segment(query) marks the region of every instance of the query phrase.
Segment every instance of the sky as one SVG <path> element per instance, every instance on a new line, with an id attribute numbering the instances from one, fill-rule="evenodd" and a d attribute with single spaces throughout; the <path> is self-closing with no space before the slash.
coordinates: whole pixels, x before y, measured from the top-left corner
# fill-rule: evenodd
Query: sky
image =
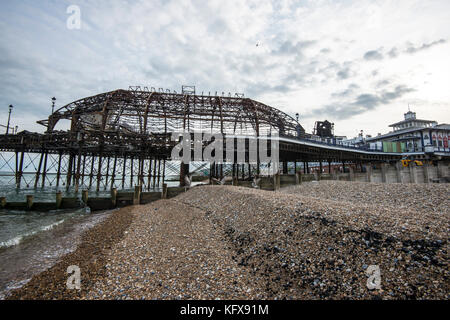
<path id="1" fill-rule="evenodd" d="M 6 125 L 9 104 L 14 106 L 10 124 L 22 130 L 42 132 L 46 129 L 35 122 L 47 118 L 51 110 L 51 97 L 57 97 L 56 106 L 61 107 L 73 101 L 100 93 L 134 86 L 162 88 L 181 92 L 181 85 L 195 85 L 197 93 L 243 93 L 248 97 L 281 110 L 294 117 L 297 112 L 307 132 L 312 132 L 315 121 L 329 120 L 335 124 L 335 134 L 355 137 L 362 129 L 366 135 L 389 132 L 388 125 L 401 120 L 409 105 L 418 118 L 436 120 L 440 123 L 450 123 L 450 0 L 408 0 L 384 1 L 370 0 L 266 1 L 122 0 L 71 1 L 55 0 L 0 0 L 0 124 Z M 80 28 L 73 28 L 76 15 L 73 6 L 79 8 Z"/>

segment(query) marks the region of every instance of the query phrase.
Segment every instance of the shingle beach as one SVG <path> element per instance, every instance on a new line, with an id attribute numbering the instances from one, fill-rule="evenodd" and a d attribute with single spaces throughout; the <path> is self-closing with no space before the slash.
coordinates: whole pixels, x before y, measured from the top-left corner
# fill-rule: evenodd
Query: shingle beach
<path id="1" fill-rule="evenodd" d="M 174 198 L 122 209 L 115 212 L 104 222 L 88 231 L 77 251 L 65 257 L 54 267 L 35 277 L 26 285 L 12 293 L 12 299 L 276 299 L 449 299 L 448 238 L 450 206 L 450 184 L 411 185 L 324 181 L 308 183 L 283 189 L 277 192 L 230 186 L 198 186 Z M 82 291 L 65 289 L 67 265 L 80 265 Z M 381 289 L 367 288 L 367 270 L 372 265 L 380 269 Z"/>

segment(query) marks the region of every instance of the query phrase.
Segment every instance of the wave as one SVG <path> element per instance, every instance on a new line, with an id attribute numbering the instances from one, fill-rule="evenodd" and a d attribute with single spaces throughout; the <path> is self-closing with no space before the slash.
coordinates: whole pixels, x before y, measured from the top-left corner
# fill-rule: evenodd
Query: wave
<path id="1" fill-rule="evenodd" d="M 0 242 L 0 248 L 6 248 L 14 246 L 20 244 L 24 239 L 34 235 L 40 232 L 48 231 L 59 225 L 65 221 L 65 219 L 63 219 L 56 222 L 41 227 L 33 231 L 20 235 L 17 236 L 11 239 L 6 241 Z"/>

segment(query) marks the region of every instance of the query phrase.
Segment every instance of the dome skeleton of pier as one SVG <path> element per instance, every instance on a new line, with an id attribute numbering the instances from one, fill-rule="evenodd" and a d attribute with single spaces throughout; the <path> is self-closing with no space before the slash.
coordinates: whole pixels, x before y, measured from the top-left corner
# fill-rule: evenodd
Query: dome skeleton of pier
<path id="1" fill-rule="evenodd" d="M 248 98 L 173 93 L 136 90 L 124 90 L 120 89 L 75 101 L 57 110 L 46 119 L 37 123 L 47 126 L 49 132 L 53 131 L 58 121 L 66 119 L 71 121 L 71 131 L 91 132 L 113 132 L 128 135 L 140 135 L 163 134 L 187 130 L 192 132 L 196 131 L 225 134 L 258 136 L 277 133 L 286 136 L 297 136 L 304 133 L 303 127 L 295 120 L 284 112 Z"/>

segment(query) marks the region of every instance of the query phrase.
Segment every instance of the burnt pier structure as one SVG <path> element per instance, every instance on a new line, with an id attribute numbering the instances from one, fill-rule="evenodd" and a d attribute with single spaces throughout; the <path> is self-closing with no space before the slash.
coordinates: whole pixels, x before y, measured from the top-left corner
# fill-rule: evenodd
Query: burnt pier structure
<path id="1" fill-rule="evenodd" d="M 34 133 L 25 131 L 15 134 L 0 135 L 0 147 L 3 170 L 9 169 L 10 181 L 18 188 L 56 186 L 77 191 L 85 188 L 93 190 L 130 189 L 137 185 L 148 190 L 162 186 L 169 169 L 174 173 L 174 164 L 170 163 L 172 149 L 179 142 L 172 139 L 172 132 L 187 132 L 221 133 L 225 137 L 243 137 L 247 140 L 275 135 L 279 138 L 279 155 L 282 173 L 288 173 L 288 163 L 293 163 L 297 172 L 297 163 L 303 163 L 303 170 L 308 173 L 308 162 L 342 163 L 355 166 L 370 162 L 398 161 L 402 154 L 376 152 L 341 146 L 329 145 L 308 139 L 304 129 L 294 118 L 277 109 L 240 95 L 195 94 L 195 90 L 186 88 L 180 93 L 136 87 L 131 87 L 127 90 L 120 89 L 77 100 L 56 110 L 46 119 L 37 122 L 46 128 L 45 133 Z M 246 141 L 246 163 L 237 163 L 237 149 L 232 163 L 222 164 L 210 163 L 209 176 L 220 178 L 227 174 L 240 179 L 248 179 L 260 173 L 261 163 L 248 163 L 248 141 Z M 184 185 L 184 177 L 189 171 L 189 164 L 177 164 L 180 185 Z"/>

